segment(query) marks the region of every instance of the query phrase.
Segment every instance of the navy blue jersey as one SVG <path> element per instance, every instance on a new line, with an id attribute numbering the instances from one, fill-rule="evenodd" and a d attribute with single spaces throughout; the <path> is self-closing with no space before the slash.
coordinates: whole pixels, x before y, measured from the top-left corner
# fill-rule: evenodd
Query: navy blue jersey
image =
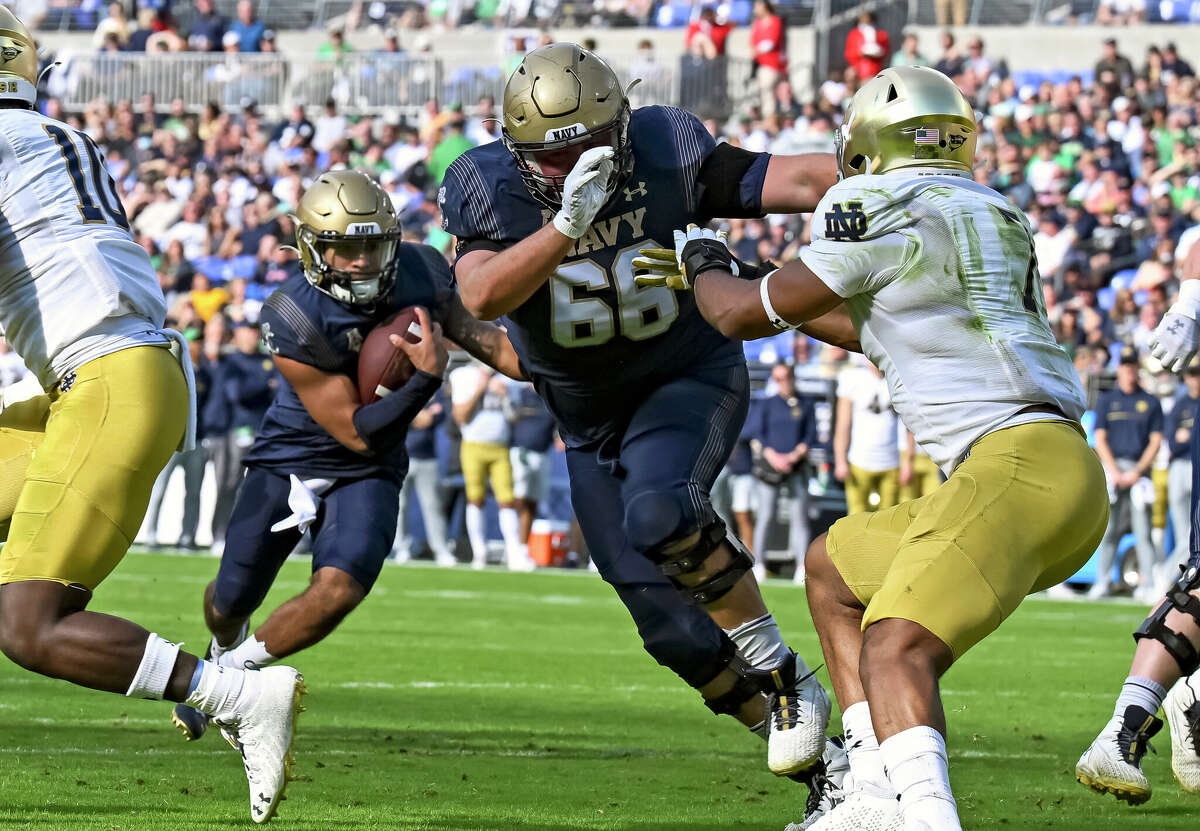
<path id="1" fill-rule="evenodd" d="M 1162 432 L 1164 419 L 1161 405 L 1157 398 L 1139 388 L 1128 394 L 1115 387 L 1101 395 L 1096 410 L 1097 415 L 1095 428 L 1107 430 L 1107 442 L 1114 458 L 1139 460 L 1149 443 L 1151 432 Z"/>
<path id="2" fill-rule="evenodd" d="M 575 447 L 618 431 L 634 389 L 652 389 L 696 364 L 742 362 L 741 347 L 725 338 L 702 318 L 690 292 L 675 292 L 664 287 L 641 288 L 633 282 L 632 260 L 642 247 L 674 247 L 672 231 L 710 220 L 709 211 L 725 216 L 758 215 L 761 211 L 761 188 L 768 158 L 765 154 L 743 173 L 737 188 L 708 186 L 700 170 L 717 145 L 697 118 L 677 108 L 653 106 L 634 111 L 628 128 L 634 159 L 633 170 L 547 283 L 507 316 L 508 333 L 526 371 L 556 417 L 565 442 Z M 457 238 L 459 254 L 478 248 L 501 250 L 540 230 L 554 215 L 531 196 L 522 181 L 515 160 L 500 141 L 470 149 L 448 168 L 439 197 L 445 229 Z"/>
<path id="3" fill-rule="evenodd" d="M 444 258 L 428 245 L 400 244 L 393 263 L 399 274 L 388 299 L 369 306 L 349 306 L 314 288 L 302 275 L 289 278 L 264 304 L 261 315 L 262 339 L 273 354 L 357 380 L 358 349 L 372 328 L 399 309 L 418 304 L 428 309 L 433 319 L 442 323 L 454 293 L 453 279 Z M 408 465 L 403 441 L 387 456 L 365 456 L 342 445 L 311 417 L 293 388 L 284 380 L 265 416 L 244 463 L 284 474 L 294 473 L 303 477 L 340 478 L 366 476 L 390 471 L 403 478 Z"/>
<path id="4" fill-rule="evenodd" d="M 1177 399 L 1170 413 L 1166 418 L 1165 432 L 1169 447 L 1171 461 L 1181 458 L 1189 457 L 1191 445 L 1191 435 L 1195 428 L 1196 417 L 1200 410 L 1200 398 L 1195 398 L 1185 395 Z"/>

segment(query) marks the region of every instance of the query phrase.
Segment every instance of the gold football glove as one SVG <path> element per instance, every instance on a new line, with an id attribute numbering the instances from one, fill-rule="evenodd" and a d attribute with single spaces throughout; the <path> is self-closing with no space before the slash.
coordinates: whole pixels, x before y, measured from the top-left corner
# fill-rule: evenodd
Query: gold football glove
<path id="1" fill-rule="evenodd" d="M 694 275 L 689 275 L 689 270 L 697 274 L 712 267 L 726 267 L 736 276 L 739 272 L 737 263 L 728 252 L 727 237 L 724 231 L 714 232 L 690 223 L 685 231 L 674 231 L 676 249 L 650 248 L 639 249 L 639 256 L 631 260 L 636 284 L 642 287 L 665 286 L 674 290 L 691 290 Z M 693 248 L 689 250 L 690 258 L 683 253 L 689 242 L 708 246 L 710 252 L 720 255 L 710 262 Z"/>

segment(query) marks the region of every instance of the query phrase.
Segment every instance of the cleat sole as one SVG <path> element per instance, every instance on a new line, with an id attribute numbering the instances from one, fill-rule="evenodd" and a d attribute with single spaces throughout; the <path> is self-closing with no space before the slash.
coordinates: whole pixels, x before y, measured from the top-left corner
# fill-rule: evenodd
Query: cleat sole
<path id="1" fill-rule="evenodd" d="M 1079 783 L 1102 795 L 1111 794 L 1118 800 L 1131 805 L 1140 805 L 1146 803 L 1151 797 L 1151 792 L 1140 789 L 1132 789 L 1121 784 L 1111 782 L 1103 777 L 1093 776 L 1076 770 L 1076 778 Z"/>
<path id="2" fill-rule="evenodd" d="M 186 741 L 190 742 L 198 740 L 203 736 L 207 729 L 207 725 L 197 732 L 192 729 L 185 721 L 178 716 L 173 708 L 171 716 L 172 723 L 175 727 L 183 736 Z"/>

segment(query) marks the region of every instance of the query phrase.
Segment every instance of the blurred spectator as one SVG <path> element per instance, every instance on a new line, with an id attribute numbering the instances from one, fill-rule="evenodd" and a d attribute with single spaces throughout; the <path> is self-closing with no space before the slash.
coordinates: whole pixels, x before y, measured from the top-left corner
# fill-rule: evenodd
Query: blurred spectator
<path id="1" fill-rule="evenodd" d="M 421 511 L 426 540 L 438 566 L 454 566 L 457 562 L 449 547 L 442 495 L 436 436 L 438 428 L 445 422 L 447 401 L 444 391 L 439 390 L 413 420 L 406 435 L 406 448 L 409 459 L 409 469 L 401 487 L 399 516 L 393 553 L 397 562 L 406 562 L 416 555 L 407 520 L 409 498 L 414 492 Z"/>
<path id="2" fill-rule="evenodd" d="M 549 496 L 551 464 L 549 453 L 555 437 L 555 423 L 546 406 L 530 383 L 510 385 L 509 396 L 512 403 L 511 443 L 510 452 L 515 500 L 520 526 L 519 537 L 523 545 L 527 545 L 533 521 L 537 516 L 539 504 L 544 504 Z"/>
<path id="3" fill-rule="evenodd" d="M 890 63 L 892 67 L 907 66 L 927 66 L 931 63 L 924 55 L 919 52 L 919 40 L 916 34 L 909 32 L 904 35 L 902 42 L 901 49 L 893 54 Z"/>
<path id="4" fill-rule="evenodd" d="M 435 184 L 440 185 L 447 169 L 457 158 L 475 145 L 465 134 L 465 120 L 460 115 L 447 122 L 445 136 L 434 146 L 429 159 L 428 170 Z"/>
<path id="5" fill-rule="evenodd" d="M 795 580 L 803 581 L 803 559 L 809 543 L 808 492 L 805 462 L 810 448 L 816 440 L 815 416 L 811 404 L 797 394 L 793 369 L 788 363 L 780 362 L 773 367 L 770 376 L 777 394 L 763 400 L 756 410 L 757 421 L 750 431 L 754 438 L 752 446 L 755 457 L 754 476 L 758 479 L 753 551 L 765 561 L 768 548 L 768 536 L 782 492 L 786 490 L 790 499 L 789 533 L 788 552 L 796 562 Z"/>
<path id="6" fill-rule="evenodd" d="M 1162 64 L 1162 71 L 1164 78 L 1169 79 L 1173 78 L 1177 79 L 1182 78 L 1194 77 L 1195 73 L 1190 64 L 1180 56 L 1174 43 L 1168 43 L 1163 51 Z"/>
<path id="7" fill-rule="evenodd" d="M 966 26 L 967 19 L 967 0 L 935 0 L 935 8 L 936 26 L 943 27 L 953 24 L 958 27 Z"/>
<path id="8" fill-rule="evenodd" d="M 478 102 L 476 115 L 469 120 L 466 130 L 467 137 L 475 146 L 489 143 L 500 138 L 502 133 L 501 123 L 495 108 L 495 99 L 489 95 L 483 95 Z M 634 71 L 634 77 L 645 77 Z"/>
<path id="9" fill-rule="evenodd" d="M 266 24 L 257 18 L 252 0 L 238 0 L 236 10 L 237 18 L 229 27 L 229 31 L 237 35 L 239 40 L 239 48 L 241 52 L 251 53 L 260 51 L 260 45 L 266 30 Z"/>
<path id="10" fill-rule="evenodd" d="M 767 117 L 775 112 L 775 86 L 787 73 L 786 29 L 770 0 L 755 0 L 753 8 L 753 21 L 750 34 L 751 48 L 754 57 L 756 78 L 762 114 Z"/>
<path id="11" fill-rule="evenodd" d="M 1136 24 L 1145 20 L 1146 0 L 1100 0 L 1096 12 L 1096 21 L 1101 25 L 1111 25 L 1122 26 Z"/>
<path id="12" fill-rule="evenodd" d="M 963 72 L 966 66 L 966 59 L 960 52 L 956 44 L 956 40 L 953 33 L 946 31 L 941 34 L 940 39 L 942 50 L 942 56 L 934 66 L 936 70 L 952 78 L 958 78 Z"/>
<path id="13" fill-rule="evenodd" d="M 899 419 L 891 404 L 891 394 L 881 372 L 873 365 L 846 368 L 838 376 L 834 442 L 835 477 L 845 484 L 847 509 L 850 514 L 873 510 L 883 510 L 898 504 L 900 456 L 898 440 Z"/>
<path id="14" fill-rule="evenodd" d="M 1162 408 L 1157 398 L 1144 391 L 1138 382 L 1139 358 L 1136 348 L 1128 346 L 1121 350 L 1117 376 L 1117 387 L 1104 395 L 1096 407 L 1095 447 L 1108 477 L 1111 508 L 1108 527 L 1101 545 L 1097 579 L 1088 596 L 1094 598 L 1105 597 L 1111 592 L 1111 576 L 1119 541 L 1124 532 L 1124 513 L 1127 508 L 1135 537 L 1138 562 L 1142 581 L 1137 589 L 1137 598 L 1149 602 L 1155 598 L 1152 583 L 1157 558 L 1151 536 L 1150 509 L 1155 497 L 1153 485 L 1148 477 L 1162 438 L 1163 422 Z"/>
<path id="15" fill-rule="evenodd" d="M 137 27 L 130 33 L 125 47 L 128 52 L 147 52 L 147 43 L 155 31 L 155 25 L 157 21 L 157 12 L 152 8 L 142 7 L 137 14 Z"/>
<path id="16" fill-rule="evenodd" d="M 318 47 L 315 58 L 319 61 L 338 62 L 351 53 L 355 50 L 346 42 L 344 30 L 340 28 L 335 28 L 329 32 L 329 39 Z"/>
<path id="17" fill-rule="evenodd" d="M 1094 76 L 1097 84 L 1103 87 L 1111 99 L 1117 97 L 1121 91 L 1133 83 L 1134 73 L 1132 65 L 1128 59 L 1117 51 L 1117 41 L 1110 37 L 1103 40 L 1103 50 L 1101 59 L 1094 66 Z"/>
<path id="18" fill-rule="evenodd" d="M 188 47 L 193 51 L 204 52 L 219 51 L 222 47 L 222 41 L 228 27 L 228 19 L 215 11 L 213 0 L 195 0 L 195 13 L 192 18 L 190 31 L 188 35 Z"/>
<path id="19" fill-rule="evenodd" d="M 473 566 L 478 569 L 486 565 L 488 552 L 485 519 L 483 510 L 489 483 L 499 507 L 501 533 L 505 542 L 506 558 L 511 568 L 525 568 L 529 557 L 523 550 L 513 488 L 513 476 L 509 451 L 510 429 L 508 414 L 511 405 L 505 380 L 490 369 L 476 363 L 453 370 L 449 376 L 454 419 L 462 432 L 461 461 L 466 491 L 466 526 L 473 554 Z"/>
<path id="20" fill-rule="evenodd" d="M 203 352 L 198 332 L 192 332 L 187 340 L 194 371 L 197 415 L 196 445 L 193 449 L 174 453 L 155 481 L 151 493 L 146 520 L 148 531 L 146 541 L 149 546 L 159 545 L 158 530 L 161 506 L 175 468 L 183 469 L 184 499 L 180 534 L 175 544 L 179 548 L 194 548 L 200 516 L 201 487 L 203 482 L 207 457 L 203 442 L 207 434 L 203 416 L 211 390 L 211 368 Z"/>
<path id="21" fill-rule="evenodd" d="M 873 77 L 887 65 L 891 52 L 890 38 L 886 31 L 877 27 L 877 15 L 869 11 L 859 15 L 857 25 L 848 33 L 844 50 L 845 59 L 856 71 L 858 78 L 865 80 Z"/>
<path id="22" fill-rule="evenodd" d="M 337 102 L 331 98 L 325 101 L 322 113 L 316 120 L 310 144 L 312 148 L 319 152 L 328 152 L 336 142 L 342 139 L 346 133 L 349 125 L 347 118 L 338 112 Z"/>
<path id="23" fill-rule="evenodd" d="M 725 55 L 726 41 L 733 28 L 732 23 L 719 19 L 717 8 L 713 6 L 705 6 L 701 10 L 698 18 L 689 23 L 685 31 L 684 42 L 685 48 L 689 53 L 709 60 Z"/>
<path id="24" fill-rule="evenodd" d="M 115 37 L 117 43 L 123 49 L 128 42 L 132 31 L 121 2 L 111 2 L 108 6 L 108 15 L 98 23 L 93 34 L 93 45 L 98 49 L 104 48 L 107 40 L 111 37 Z"/>

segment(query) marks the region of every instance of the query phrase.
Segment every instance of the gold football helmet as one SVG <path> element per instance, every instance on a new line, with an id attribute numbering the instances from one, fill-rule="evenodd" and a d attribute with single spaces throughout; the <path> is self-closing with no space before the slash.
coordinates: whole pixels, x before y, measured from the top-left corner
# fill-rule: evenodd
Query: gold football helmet
<path id="1" fill-rule="evenodd" d="M 615 72 L 603 59 L 573 43 L 552 43 L 529 52 L 507 81 L 503 98 L 502 140 L 515 158 L 522 177 L 531 194 L 550 207 L 560 206 L 563 183 L 578 157 L 592 147 L 608 145 L 614 148 L 614 174 L 609 181 L 609 194 L 614 193 L 632 169 L 632 153 L 628 133 L 631 106 Z"/>
<path id="2" fill-rule="evenodd" d="M 19 100 L 31 107 L 37 102 L 38 61 L 36 45 L 28 30 L 7 7 L 0 6 L 0 100 Z"/>
<path id="3" fill-rule="evenodd" d="M 359 171 L 340 170 L 322 173 L 302 195 L 295 213 L 297 246 L 304 275 L 313 286 L 341 302 L 353 305 L 367 305 L 386 295 L 396 280 L 393 259 L 400 234 L 396 212 L 388 194 L 369 176 Z"/>
<path id="4" fill-rule="evenodd" d="M 972 171 L 977 141 L 977 126 L 973 108 L 955 84 L 944 74 L 927 67 L 911 66 L 885 69 L 862 86 L 853 97 L 835 137 L 840 178 L 863 173 L 880 174 L 907 167 L 928 167 Z"/>

